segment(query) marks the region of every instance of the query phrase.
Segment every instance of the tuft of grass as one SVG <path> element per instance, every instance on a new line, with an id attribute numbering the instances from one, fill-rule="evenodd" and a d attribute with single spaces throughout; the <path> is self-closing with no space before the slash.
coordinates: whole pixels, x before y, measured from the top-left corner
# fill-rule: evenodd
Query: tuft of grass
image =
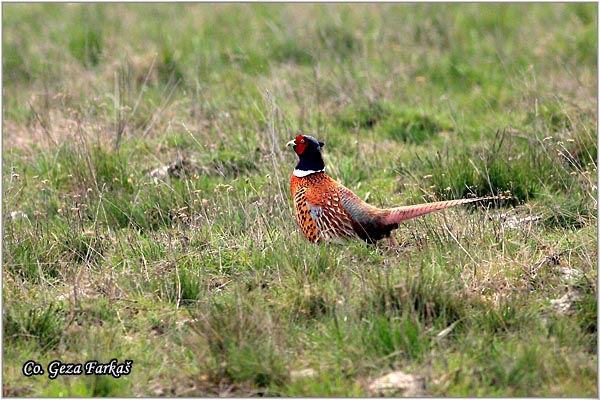
<path id="1" fill-rule="evenodd" d="M 100 63 L 103 47 L 103 40 L 101 31 L 99 29 L 87 27 L 72 31 L 72 35 L 69 41 L 69 49 L 72 55 L 86 67 L 95 67 Z"/>
<path id="2" fill-rule="evenodd" d="M 437 117 L 431 116 L 411 108 L 400 108 L 378 101 L 374 101 L 362 106 L 351 105 L 340 111 L 336 118 L 341 127 L 356 130 L 373 130 L 375 134 L 383 138 L 413 144 L 421 144 L 433 138 L 442 132 L 447 132 L 452 130 L 451 124 Z"/>
<path id="3" fill-rule="evenodd" d="M 51 303 L 45 306 L 35 306 L 24 304 L 12 304 L 9 311 L 3 314 L 3 323 L 5 336 L 8 343 L 18 343 L 22 341 L 29 343 L 34 342 L 40 348 L 47 351 L 55 348 L 61 340 L 62 334 L 66 326 L 64 313 Z"/>
<path id="4" fill-rule="evenodd" d="M 310 46 L 302 43 L 299 43 L 297 39 L 292 37 L 293 38 L 288 38 L 274 45 L 271 51 L 271 58 L 278 62 L 284 62 L 293 63 L 297 65 L 313 65 L 315 58 L 311 51 Z"/>
<path id="5" fill-rule="evenodd" d="M 347 128 L 351 128 L 370 129 L 383 120 L 388 112 L 385 108 L 385 106 L 378 102 L 369 102 L 368 104 L 360 106 L 351 106 L 343 110 L 338 116 L 338 120 L 341 126 Z"/>
<path id="6" fill-rule="evenodd" d="M 410 143 L 421 144 L 433 138 L 442 132 L 447 132 L 452 130 L 451 125 L 434 117 L 409 109 L 394 113 L 387 118 L 382 124 L 382 136 L 394 140 L 398 140 L 405 143 Z"/>
<path id="7" fill-rule="evenodd" d="M 359 39 L 348 27 L 331 24 L 327 24 L 318 30 L 317 36 L 324 51 L 337 57 L 342 58 L 349 57 L 353 53 L 360 50 L 361 44 Z"/>
<path id="8" fill-rule="evenodd" d="M 396 359 L 408 360 L 418 362 L 426 350 L 428 343 L 423 339 L 424 333 L 424 327 L 417 321 L 413 320 L 407 316 L 392 318 L 379 317 L 370 320 L 363 326 L 364 332 L 362 335 L 362 347 L 373 355 L 388 360 L 388 362 L 392 362 Z"/>
<path id="9" fill-rule="evenodd" d="M 271 317 L 268 313 L 255 307 L 249 307 L 248 300 L 235 295 L 225 297 L 221 300 L 213 300 L 206 310 L 206 314 L 198 315 L 194 329 L 206 343 L 208 347 L 208 353 L 209 379 L 218 382 L 228 382 L 236 384 L 243 384 L 247 382 L 259 388 L 266 388 L 272 385 L 280 385 L 287 380 L 287 371 L 280 354 L 279 344 L 275 342 L 277 333 L 273 329 Z"/>

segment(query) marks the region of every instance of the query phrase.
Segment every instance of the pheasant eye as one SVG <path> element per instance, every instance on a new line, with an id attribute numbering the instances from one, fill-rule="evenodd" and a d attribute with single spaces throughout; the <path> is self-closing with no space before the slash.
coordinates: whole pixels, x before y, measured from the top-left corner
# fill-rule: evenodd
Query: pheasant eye
<path id="1" fill-rule="evenodd" d="M 302 139 L 301 138 L 300 143 L 305 143 L 305 141 L 306 140 Z"/>

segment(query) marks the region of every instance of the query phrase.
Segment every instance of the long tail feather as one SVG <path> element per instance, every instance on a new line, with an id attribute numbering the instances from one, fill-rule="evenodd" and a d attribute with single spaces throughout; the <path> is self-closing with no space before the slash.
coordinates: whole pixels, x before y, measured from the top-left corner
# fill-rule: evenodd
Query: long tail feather
<path id="1" fill-rule="evenodd" d="M 385 220 L 385 224 L 393 224 L 398 223 L 417 217 L 436 211 L 464 204 L 490 200 L 503 200 L 509 198 L 502 196 L 489 196 L 487 197 L 483 197 L 467 199 L 462 199 L 443 201 L 434 202 L 415 205 L 405 206 L 390 209 L 390 213 Z"/>

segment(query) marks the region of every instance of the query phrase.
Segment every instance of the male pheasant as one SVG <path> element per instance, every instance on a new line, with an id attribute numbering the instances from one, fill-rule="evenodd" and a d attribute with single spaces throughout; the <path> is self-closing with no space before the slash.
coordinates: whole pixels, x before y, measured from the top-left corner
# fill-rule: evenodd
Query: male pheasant
<path id="1" fill-rule="evenodd" d="M 371 244 L 385 237 L 389 237 L 392 230 L 398 228 L 399 223 L 435 211 L 463 204 L 493 199 L 500 199 L 500 197 L 485 197 L 434 202 L 386 209 L 381 209 L 368 204 L 347 188 L 327 175 L 321 152 L 324 143 L 308 135 L 299 135 L 286 145 L 291 146 L 299 157 L 299 161 L 291 177 L 291 189 L 297 221 L 305 237 L 312 242 L 319 242 L 323 240 L 334 240 L 338 238 L 358 238 Z"/>

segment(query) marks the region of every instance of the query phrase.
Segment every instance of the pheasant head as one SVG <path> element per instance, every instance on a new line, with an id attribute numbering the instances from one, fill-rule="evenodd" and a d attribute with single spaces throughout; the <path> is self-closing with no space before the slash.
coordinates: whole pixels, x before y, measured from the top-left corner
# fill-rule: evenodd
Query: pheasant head
<path id="1" fill-rule="evenodd" d="M 296 138 L 288 142 L 286 146 L 293 146 L 294 151 L 299 156 L 299 161 L 293 173 L 296 177 L 303 177 L 318 172 L 324 172 L 325 167 L 320 148 L 321 149 L 325 144 L 325 143 L 317 141 L 314 137 L 306 135 L 298 135 Z"/>

